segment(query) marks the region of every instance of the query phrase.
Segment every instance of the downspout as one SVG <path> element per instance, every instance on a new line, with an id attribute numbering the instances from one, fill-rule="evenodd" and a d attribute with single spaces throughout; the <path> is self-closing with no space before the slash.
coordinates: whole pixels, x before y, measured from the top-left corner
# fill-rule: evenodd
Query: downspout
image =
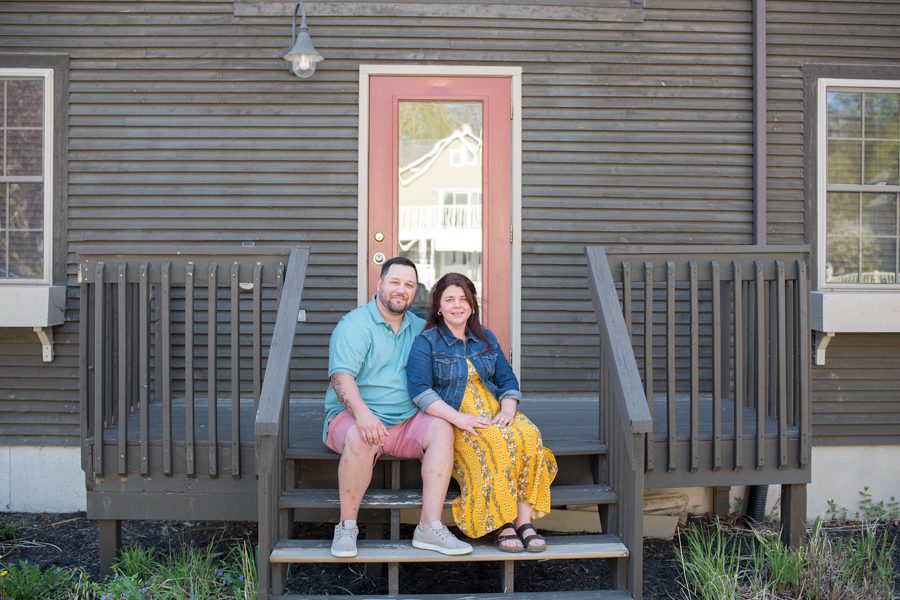
<path id="1" fill-rule="evenodd" d="M 766 4 L 765 0 L 753 0 L 753 159 L 754 245 L 765 246 L 767 241 L 767 91 Z"/>
<path id="2" fill-rule="evenodd" d="M 754 178 L 754 245 L 765 246 L 767 242 L 767 90 L 766 5 L 765 0 L 753 0 L 753 102 Z M 764 485 L 750 486 L 748 491 L 747 516 L 755 522 L 760 523 L 764 518 L 768 487 Z"/>

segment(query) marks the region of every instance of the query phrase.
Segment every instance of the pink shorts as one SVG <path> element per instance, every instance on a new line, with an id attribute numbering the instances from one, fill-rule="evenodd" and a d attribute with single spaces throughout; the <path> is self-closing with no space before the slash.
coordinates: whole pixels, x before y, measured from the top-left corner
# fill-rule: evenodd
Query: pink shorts
<path id="1" fill-rule="evenodd" d="M 417 411 L 415 415 L 400 424 L 387 428 L 387 437 L 376 453 L 376 461 L 383 453 L 400 458 L 417 458 L 421 460 L 424 456 L 423 444 L 425 436 L 430 425 L 436 417 Z M 336 453 L 341 454 L 343 450 L 347 431 L 356 424 L 356 420 L 349 411 L 344 410 L 329 421 L 326 445 Z"/>

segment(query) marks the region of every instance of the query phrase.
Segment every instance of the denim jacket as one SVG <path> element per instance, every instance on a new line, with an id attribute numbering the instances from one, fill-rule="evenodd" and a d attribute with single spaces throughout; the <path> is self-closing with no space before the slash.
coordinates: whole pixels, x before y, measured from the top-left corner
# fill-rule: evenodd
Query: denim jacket
<path id="1" fill-rule="evenodd" d="M 499 400 L 508 398 L 521 399 L 518 382 L 494 334 L 485 328 L 490 344 L 477 338 L 467 329 L 465 341 L 455 337 L 444 325 L 426 329 L 414 340 L 407 364 L 407 387 L 412 401 L 424 413 L 428 406 L 440 399 L 455 409 L 459 409 L 465 392 L 468 373 L 466 358 L 472 363 L 481 379 L 490 392 Z"/>

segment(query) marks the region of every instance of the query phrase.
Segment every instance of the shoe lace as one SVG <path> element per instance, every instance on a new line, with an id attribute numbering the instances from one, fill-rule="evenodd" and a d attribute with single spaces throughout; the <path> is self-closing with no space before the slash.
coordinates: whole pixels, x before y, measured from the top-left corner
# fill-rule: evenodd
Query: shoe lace
<path id="1" fill-rule="evenodd" d="M 445 542 L 450 541 L 455 539 L 453 535 L 446 526 L 442 526 L 439 528 L 433 528 L 433 532 L 436 537 L 440 539 L 440 541 Z"/>
<path id="2" fill-rule="evenodd" d="M 353 529 L 341 526 L 337 528 L 336 541 L 340 541 L 346 538 L 355 539 L 356 535 Z"/>

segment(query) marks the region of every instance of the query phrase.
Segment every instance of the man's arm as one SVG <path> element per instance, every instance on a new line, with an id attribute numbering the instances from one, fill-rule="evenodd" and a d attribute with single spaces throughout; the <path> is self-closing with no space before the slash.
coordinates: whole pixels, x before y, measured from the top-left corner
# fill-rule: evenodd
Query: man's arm
<path id="1" fill-rule="evenodd" d="M 331 384 L 340 402 L 355 418 L 357 427 L 363 440 L 370 444 L 378 445 L 382 444 L 387 433 L 386 428 L 379 418 L 374 415 L 366 404 L 360 393 L 354 377 L 347 372 L 335 372 L 331 378 Z"/>

